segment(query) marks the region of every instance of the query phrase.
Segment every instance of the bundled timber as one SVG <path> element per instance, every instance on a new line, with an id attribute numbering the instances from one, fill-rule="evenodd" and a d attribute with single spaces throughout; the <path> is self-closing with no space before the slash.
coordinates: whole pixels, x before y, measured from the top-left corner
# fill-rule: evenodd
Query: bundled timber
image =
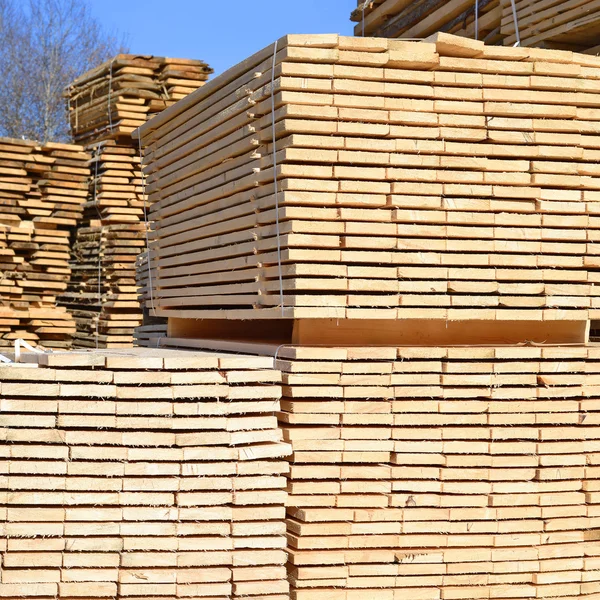
<path id="1" fill-rule="evenodd" d="M 358 5 L 351 15 L 351 20 L 356 22 L 355 35 L 394 38 L 425 38 L 440 31 L 481 40 L 491 44 L 513 46 L 519 42 L 521 46 L 553 48 L 598 54 L 598 35 L 600 31 L 600 4 L 590 0 L 519 0 L 515 1 L 516 25 L 511 0 L 389 0 L 358 0 Z M 476 20 L 476 4 L 478 8 L 478 15 Z"/>
<path id="2" fill-rule="evenodd" d="M 475 14 L 475 0 L 359 0 L 357 7 L 351 14 L 351 20 L 357 22 L 354 35 L 393 38 L 425 38 L 437 32 L 444 32 L 482 40 L 492 44 L 502 44 L 501 23 L 506 5 L 510 8 L 510 0 L 478 0 L 478 20 L 476 25 Z"/>
<path id="3" fill-rule="evenodd" d="M 165 350 L 133 349 L 125 351 L 74 352 L 25 357 L 32 363 L 0 366 L 3 448 L 0 498 L 1 530 L 0 597 L 12 599 L 132 598 L 161 599 L 189 598 L 289 600 L 285 569 L 285 506 L 288 445 L 282 442 L 274 411 L 279 410 L 280 375 L 270 358 Z"/>
<path id="4" fill-rule="evenodd" d="M 71 259 L 74 276 L 61 301 L 74 316 L 77 326 L 75 347 L 130 347 L 134 340 L 134 329 L 141 325 L 143 316 L 137 298 L 135 275 L 135 258 L 145 246 L 146 232 L 143 186 L 138 143 L 131 139 L 131 132 L 151 117 L 203 85 L 212 71 L 203 61 L 145 56 L 119 55 L 114 59 L 83 75 L 66 89 L 73 138 L 87 145 L 92 155 L 90 166 L 91 175 L 85 214 L 78 230 Z"/>
<path id="5" fill-rule="evenodd" d="M 66 288 L 71 272 L 69 263 L 70 237 L 82 215 L 87 192 L 87 162 L 90 156 L 78 145 L 51 143 L 44 144 L 0 137 L 0 346 L 10 346 L 19 338 L 51 348 L 69 348 L 76 324 L 64 308 L 57 306 L 57 298 Z"/>
<path id="6" fill-rule="evenodd" d="M 139 154 L 132 145 L 128 147 L 117 145 L 113 140 L 89 146 L 92 156 L 89 167 L 91 174 L 85 211 L 76 234 L 71 257 L 72 275 L 68 290 L 61 296 L 61 300 L 77 322 L 76 347 L 124 347 L 132 345 L 134 328 L 141 324 L 142 315 L 137 297 L 135 274 L 135 263 L 137 256 L 146 246 L 146 227 L 144 217 L 144 203 Z"/>
<path id="7" fill-rule="evenodd" d="M 502 0 L 502 13 L 501 32 L 505 45 L 514 45 L 518 38 L 522 46 L 535 46 L 556 47 L 598 54 L 598 36 L 600 32 L 600 4 L 592 0 L 569 0 L 565 1 L 547 0 L 522 0 L 516 4 L 517 11 L 518 33 L 515 24 L 510 0 Z"/>
<path id="8" fill-rule="evenodd" d="M 151 212 L 151 258 L 155 315 L 202 319 L 333 318 L 476 320 L 584 321 L 598 316 L 598 264 L 600 220 L 599 134 L 600 58 L 554 50 L 497 47 L 442 33 L 426 42 L 335 36 L 289 36 L 278 41 L 272 72 L 274 46 L 269 46 L 140 127 Z"/>
<path id="9" fill-rule="evenodd" d="M 130 144 L 130 134 L 150 117 L 166 108 L 204 84 L 212 72 L 205 61 L 119 54 L 113 59 L 79 77 L 64 91 L 68 101 L 69 115 L 73 137 L 78 143 L 87 144 L 101 140 L 123 138 Z"/>
<path id="10" fill-rule="evenodd" d="M 279 349 L 277 365 L 283 372 L 283 396 L 279 418 L 285 439 L 293 446 L 288 485 L 288 519 L 289 571 L 293 600 L 488 598 L 595 598 L 600 590 L 597 574 L 600 562 L 599 425 L 600 348 L 596 346 L 550 346 L 542 347 L 333 347 L 284 347 Z"/>

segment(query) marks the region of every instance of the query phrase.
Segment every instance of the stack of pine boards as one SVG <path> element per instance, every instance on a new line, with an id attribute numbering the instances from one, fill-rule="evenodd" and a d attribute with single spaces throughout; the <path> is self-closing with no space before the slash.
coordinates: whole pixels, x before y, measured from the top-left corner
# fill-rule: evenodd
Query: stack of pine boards
<path id="1" fill-rule="evenodd" d="M 207 80 L 212 71 L 205 62 L 198 60 L 119 54 L 115 58 L 84 74 L 74 81 L 66 90 L 71 128 L 75 141 L 85 145 L 104 139 L 114 139 L 122 137 L 129 142 L 131 133 L 153 115 L 163 110 L 199 87 Z"/>
<path id="2" fill-rule="evenodd" d="M 71 272 L 69 264 L 70 236 L 81 217 L 87 192 L 88 156 L 81 146 L 55 143 L 40 144 L 16 139 L 0 138 L 0 346 L 10 346 L 19 338 L 51 348 L 69 348 L 76 324 L 65 309 L 57 306 L 57 296 L 65 291 Z"/>
<path id="3" fill-rule="evenodd" d="M 13 599 L 134 598 L 147 600 L 208 599 L 289 600 L 285 569 L 285 506 L 288 445 L 282 442 L 274 411 L 279 410 L 281 373 L 273 369 L 273 358 L 162 350 L 134 349 L 128 350 L 46 354 L 26 357 L 31 363 L 0 366 L 1 435 L 0 524 L 0 597 Z"/>
<path id="4" fill-rule="evenodd" d="M 561 47 L 597 54 L 599 50 L 600 16 L 600 4 L 590 0 L 522 0 L 516 3 L 520 44 L 524 46 L 534 46 Z M 514 45 L 517 41 L 517 34 L 510 0 L 502 0 L 502 10 L 501 33 L 505 45 Z"/>
<path id="5" fill-rule="evenodd" d="M 138 254 L 146 245 L 146 229 L 144 213 L 143 183 L 141 179 L 139 152 L 132 146 L 118 145 L 112 140 L 88 146 L 92 156 L 89 167 L 91 177 L 84 216 L 78 228 L 72 251 L 72 275 L 69 287 L 60 300 L 75 318 L 77 325 L 75 346 L 119 347 L 132 345 L 134 328 L 141 324 L 142 317 L 137 296 L 135 273 L 135 262 Z"/>
<path id="6" fill-rule="evenodd" d="M 293 600 L 415 600 L 502 598 L 597 598 L 600 591 L 600 397 L 600 346 L 586 346 L 505 347 L 282 347 L 276 365 L 284 373 L 280 420 L 285 438 L 293 446 L 288 485 L 287 521 L 290 580 Z"/>
<path id="7" fill-rule="evenodd" d="M 190 318 L 309 318 L 580 320 L 597 317 L 599 300 L 600 172 L 600 58 L 563 51 L 488 46 L 476 41 L 440 33 L 430 42 L 340 37 L 336 35 L 287 36 L 207 84 L 140 128 L 151 209 L 151 255 L 154 315 Z"/>
<path id="8" fill-rule="evenodd" d="M 76 319 L 77 329 L 74 343 L 76 347 L 118 348 L 132 346 L 135 328 L 142 324 L 142 314 L 137 297 L 135 277 L 136 257 L 146 244 L 146 219 L 139 146 L 131 137 L 131 132 L 154 115 L 203 85 L 212 71 L 204 61 L 127 55 L 119 55 L 112 60 L 78 78 L 65 92 L 68 100 L 73 138 L 86 145 L 93 158 L 90 163 L 90 182 L 84 217 L 77 232 L 72 254 L 73 279 L 67 293 L 60 299 Z"/>
<path id="9" fill-rule="evenodd" d="M 444 32 L 481 40 L 491 44 L 502 44 L 501 25 L 505 4 L 504 0 L 478 0 L 478 18 L 476 23 L 475 0 L 388 0 L 358 0 L 357 7 L 351 14 L 351 20 L 357 23 L 354 30 L 356 36 L 365 36 L 395 38 L 424 38 L 436 32 Z M 510 8 L 510 0 L 507 3 Z"/>
<path id="10" fill-rule="evenodd" d="M 555 48 L 597 54 L 598 36 L 600 29 L 600 4 L 591 0 L 520 0 L 514 2 L 519 36 L 515 24 L 515 16 L 511 0 L 358 0 L 357 9 L 352 12 L 351 20 L 356 22 L 355 35 L 360 36 L 399 38 L 424 38 L 438 32 L 444 32 L 482 40 L 486 43 L 511 46 L 519 42 L 521 46 Z M 476 20 L 476 4 L 478 11 Z"/>

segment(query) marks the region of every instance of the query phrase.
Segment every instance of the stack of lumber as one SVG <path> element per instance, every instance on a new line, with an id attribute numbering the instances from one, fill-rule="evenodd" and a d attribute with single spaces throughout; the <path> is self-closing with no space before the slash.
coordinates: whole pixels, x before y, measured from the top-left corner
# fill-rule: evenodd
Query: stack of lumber
<path id="1" fill-rule="evenodd" d="M 213 71 L 202 60 L 194 60 L 120 54 L 113 59 L 79 77 L 64 92 L 68 100 L 69 116 L 73 137 L 77 143 L 87 144 L 101 140 L 123 138 L 129 144 L 131 132 L 153 115 L 163 110 L 199 87 L 203 85 Z"/>
<path id="2" fill-rule="evenodd" d="M 65 309 L 57 306 L 57 296 L 66 289 L 70 274 L 69 260 L 70 236 L 81 217 L 87 192 L 88 156 L 80 145 L 49 143 L 44 145 L 16 139 L 0 138 L 0 346 L 9 346 L 19 338 L 51 348 L 69 348 L 76 324 Z"/>
<path id="3" fill-rule="evenodd" d="M 290 581 L 294 600 L 424 599 L 531 598 L 597 598 L 600 588 L 597 572 L 600 564 L 600 427 L 600 346 L 584 346 L 506 347 L 334 347 L 284 347 L 279 349 L 277 366 L 284 372 L 280 420 L 285 438 L 293 447 L 288 487 L 288 533 Z"/>
<path id="4" fill-rule="evenodd" d="M 289 445 L 282 442 L 274 411 L 279 410 L 280 372 L 273 370 L 273 359 L 210 353 L 141 349 L 42 355 L 35 364 L 0 366 L 3 448 L 0 498 L 1 530 L 0 597 L 13 599 L 136 598 L 151 600 L 158 598 L 289 600 L 285 571 L 285 490 Z"/>
<path id="5" fill-rule="evenodd" d="M 142 315 L 137 297 L 135 274 L 135 262 L 138 254 L 146 245 L 146 226 L 144 220 L 144 204 L 139 153 L 135 148 L 117 145 L 112 140 L 89 146 L 92 157 L 89 167 L 91 176 L 85 212 L 78 228 L 71 255 L 72 275 L 70 285 L 60 300 L 74 316 L 77 324 L 76 347 L 120 347 L 132 345 L 134 328 L 141 324 Z"/>
<path id="6" fill-rule="evenodd" d="M 598 53 L 600 26 L 600 5 L 596 2 L 588 0 L 570 0 L 566 1 L 548 0 L 522 0 L 516 4 L 520 45 L 570 48 L 575 51 Z M 502 0 L 502 10 L 501 33 L 505 45 L 514 45 L 517 41 L 517 34 L 510 0 Z"/>
<path id="7" fill-rule="evenodd" d="M 478 0 L 478 21 L 476 26 L 475 17 L 475 0 L 388 0 L 358 0 L 357 7 L 351 14 L 351 20 L 357 23 L 354 30 L 356 36 L 365 36 L 395 38 L 424 38 L 439 31 L 484 40 L 488 43 L 502 44 L 500 27 L 506 3 L 510 7 L 510 0 Z"/>
<path id="8" fill-rule="evenodd" d="M 77 233 L 71 259 L 74 276 L 61 301 L 74 316 L 77 324 L 75 346 L 112 348 L 132 346 L 134 339 L 134 329 L 141 325 L 143 316 L 137 297 L 135 277 L 135 262 L 138 254 L 146 245 L 146 231 L 143 184 L 138 143 L 131 139 L 131 132 L 154 115 L 203 85 L 212 71 L 203 61 L 145 56 L 119 55 L 112 60 L 78 78 L 65 92 L 69 105 L 72 134 L 75 140 L 87 144 L 92 157 L 90 164 L 91 176 L 85 214 Z"/>
<path id="9" fill-rule="evenodd" d="M 146 149 L 144 161 L 154 231 L 151 241 L 155 315 L 190 318 L 310 318 L 580 320 L 597 317 L 600 298 L 597 273 L 600 232 L 600 58 L 562 51 L 486 46 L 482 42 L 440 33 L 430 42 L 330 36 L 287 36 L 212 81 L 141 127 L 137 133 Z"/>
<path id="10" fill-rule="evenodd" d="M 511 0 L 358 0 L 357 7 L 351 14 L 351 20 L 357 22 L 354 33 L 358 36 L 366 36 L 410 39 L 427 37 L 438 32 L 443 32 L 483 40 L 487 43 L 512 46 L 519 42 L 521 46 L 563 49 L 598 54 L 598 36 L 600 29 L 600 5 L 590 0 L 516 0 L 515 5 L 519 36 L 517 38 L 517 29 Z M 478 19 L 475 10 L 476 3 L 478 7 Z"/>

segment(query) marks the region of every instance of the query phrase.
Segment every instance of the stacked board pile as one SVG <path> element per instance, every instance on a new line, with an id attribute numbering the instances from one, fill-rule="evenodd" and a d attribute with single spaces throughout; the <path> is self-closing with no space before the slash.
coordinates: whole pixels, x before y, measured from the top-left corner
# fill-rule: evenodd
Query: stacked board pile
<path id="1" fill-rule="evenodd" d="M 482 40 L 487 43 L 509 46 L 517 45 L 562 49 L 597 54 L 600 28 L 600 5 L 590 0 L 518 0 L 514 3 L 515 13 L 511 0 L 358 0 L 357 9 L 352 12 L 351 20 L 356 22 L 355 35 L 360 36 L 399 38 L 424 38 L 438 32 L 444 32 Z"/>
<path id="2" fill-rule="evenodd" d="M 239 64 L 140 128 L 152 221 L 151 257 L 155 315 L 188 318 L 310 318 L 580 320 L 597 317 L 599 304 L 600 174 L 600 58 L 553 50 L 495 47 L 461 37 L 439 34 L 434 42 L 319 36 L 289 36 Z"/>
<path id="3" fill-rule="evenodd" d="M 76 347 L 120 347 L 133 345 L 133 329 L 140 325 L 142 317 L 137 296 L 135 265 L 137 256 L 146 246 L 146 228 L 144 216 L 144 203 L 139 154 L 132 145 L 128 147 L 109 141 L 89 146 L 92 157 L 90 164 L 91 181 L 83 219 L 78 229 L 72 252 L 72 276 L 69 287 L 61 299 L 77 322 Z"/>
<path id="4" fill-rule="evenodd" d="M 600 50 L 598 35 L 600 31 L 600 4 L 589 0 L 570 0 L 566 1 L 548 0 L 522 0 L 516 4 L 517 11 L 518 37 L 510 0 L 502 0 L 502 14 L 501 33 L 504 45 L 514 45 L 518 40 L 522 46 L 539 46 L 565 48 L 595 54 Z"/>
<path id="5" fill-rule="evenodd" d="M 153 115 L 165 109 L 202 85 L 213 71 L 205 62 L 197 60 L 121 54 L 77 78 L 66 90 L 71 128 L 75 141 L 85 145 L 105 139 L 124 138 L 129 144 L 131 133 Z"/>
<path id="6" fill-rule="evenodd" d="M 57 306 L 57 296 L 65 291 L 71 272 L 69 264 L 70 237 L 82 214 L 87 192 L 88 167 L 89 155 L 78 145 L 48 143 L 44 145 L 16 139 L 0 138 L 0 346 L 10 346 L 19 338 L 51 348 L 69 348 L 76 324 L 65 309 Z"/>
<path id="7" fill-rule="evenodd" d="M 478 0 L 478 18 L 476 24 L 475 13 L 475 0 L 453 0 L 449 2 L 445 0 L 358 0 L 357 7 L 351 14 L 351 20 L 357 23 L 354 30 L 356 36 L 364 36 L 398 38 L 424 38 L 439 31 L 482 40 L 492 44 L 503 44 L 500 27 L 506 3 L 510 9 L 510 0 Z"/>
<path id="8" fill-rule="evenodd" d="M 203 61 L 124 55 L 120 55 L 76 80 L 66 91 L 69 104 L 72 134 L 77 141 L 87 144 L 92 156 L 90 165 L 91 177 L 85 214 L 77 235 L 72 255 L 73 280 L 62 301 L 75 318 L 77 325 L 75 347 L 130 347 L 134 340 L 134 330 L 142 321 L 135 280 L 135 263 L 138 253 L 145 247 L 146 231 L 143 185 L 138 144 L 131 139 L 131 132 L 151 117 L 204 84 L 212 70 Z"/>
<path id="9" fill-rule="evenodd" d="M 185 598 L 289 600 L 285 569 L 285 497 L 288 445 L 282 442 L 274 411 L 279 410 L 280 372 L 273 370 L 273 358 L 251 357 L 163 350 L 133 349 L 128 351 L 63 353 L 38 356 L 39 364 L 0 366 L 0 389 L 2 449 L 0 484 L 0 554 L 0 597 L 13 599 L 136 598 L 147 600 Z"/>
<path id="10" fill-rule="evenodd" d="M 414 600 L 501 598 L 597 598 L 600 591 L 600 452 L 600 347 L 594 346 L 502 347 L 359 348 L 287 347 L 279 349 L 277 366 L 284 372 L 280 420 L 285 438 L 293 447 L 288 487 L 288 520 L 289 571 L 293 600 Z"/>

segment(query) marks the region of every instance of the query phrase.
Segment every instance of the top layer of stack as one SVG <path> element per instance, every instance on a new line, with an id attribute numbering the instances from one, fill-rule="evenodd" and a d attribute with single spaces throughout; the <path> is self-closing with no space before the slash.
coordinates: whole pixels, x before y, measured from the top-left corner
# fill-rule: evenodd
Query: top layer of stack
<path id="1" fill-rule="evenodd" d="M 212 71 L 205 62 L 198 60 L 120 54 L 112 60 L 81 76 L 70 85 L 64 94 L 68 98 L 71 127 L 75 141 L 85 144 L 101 140 L 123 136 L 129 137 L 132 131 L 146 121 L 150 115 L 160 112 L 202 85 Z"/>
<path id="2" fill-rule="evenodd" d="M 22 140 L 0 138 L 0 346 L 11 345 L 15 338 L 22 338 L 54 348 L 68 347 L 75 328 L 74 322 L 65 310 L 56 306 L 56 296 L 65 290 L 70 275 L 69 260 L 69 234 L 81 217 L 87 192 L 88 156 L 81 146 L 51 143 L 42 146 Z"/>
<path id="3" fill-rule="evenodd" d="M 351 20 L 357 22 L 354 35 L 395 38 L 422 38 L 439 31 L 475 38 L 475 4 L 473 0 L 448 2 L 444 0 L 424 2 L 420 0 L 358 0 L 356 9 L 351 13 Z M 479 17 L 478 21 L 479 39 L 484 39 L 488 43 L 502 43 L 499 28 L 502 13 L 501 0 L 479 0 Z"/>
<path id="4" fill-rule="evenodd" d="M 274 73 L 272 45 L 219 77 L 140 128 L 155 230 L 152 245 L 155 313 L 161 316 L 235 318 L 309 318 L 584 319 L 596 313 L 599 255 L 600 168 L 600 59 L 568 52 L 484 46 L 482 42 L 441 34 L 436 43 L 331 36 L 289 36 L 277 42 Z"/>
<path id="5" fill-rule="evenodd" d="M 358 6 L 350 18 L 357 23 L 354 34 L 381 37 L 421 38 L 441 31 L 484 40 L 489 43 L 511 46 L 519 39 L 522 45 L 595 52 L 600 26 L 600 5 L 586 0 L 519 0 L 515 4 L 519 34 L 517 38 L 511 0 L 454 0 L 450 1 L 412 0 L 358 0 Z M 477 22 L 475 12 L 476 3 L 479 10 Z"/>

